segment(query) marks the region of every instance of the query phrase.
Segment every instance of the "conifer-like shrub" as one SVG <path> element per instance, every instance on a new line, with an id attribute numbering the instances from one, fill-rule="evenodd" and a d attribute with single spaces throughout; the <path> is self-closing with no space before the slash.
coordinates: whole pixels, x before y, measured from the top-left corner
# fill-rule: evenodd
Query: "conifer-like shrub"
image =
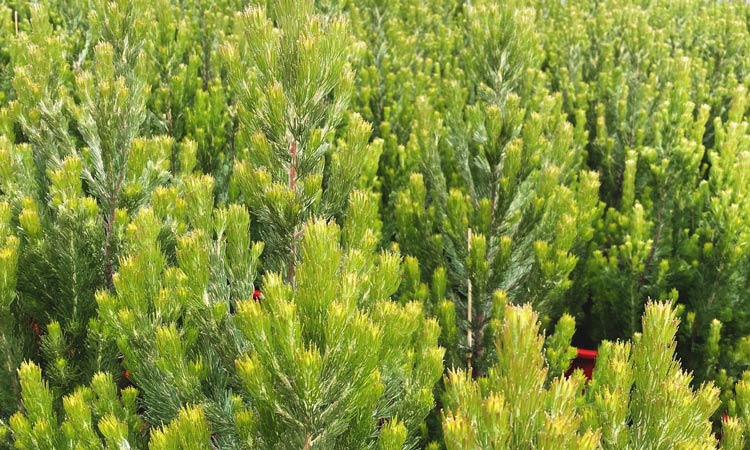
<path id="1" fill-rule="evenodd" d="M 607 207 L 588 250 L 580 253 L 581 269 L 570 292 L 573 297 L 586 296 L 590 310 L 585 326 L 592 339 L 627 338 L 638 330 L 646 298 L 675 298 L 684 308 L 678 348 L 683 364 L 701 380 L 714 378 L 722 367 L 733 378 L 747 368 L 748 304 L 750 208 L 747 183 L 748 165 L 747 91 L 750 38 L 747 26 L 748 5 L 741 2 L 688 2 L 683 5 L 612 0 L 603 2 L 544 2 L 544 19 L 538 21 L 546 37 L 547 71 L 552 88 L 563 94 L 566 114 L 588 134 L 587 165 L 600 174 L 600 197 Z"/>
<path id="2" fill-rule="evenodd" d="M 669 303 L 647 303 L 642 322 L 642 332 L 635 335 L 632 341 L 604 342 L 599 349 L 599 358 L 591 381 L 587 385 L 582 373 L 577 371 L 569 378 L 555 373 L 545 354 L 545 336 L 541 334 L 538 316 L 529 306 L 506 306 L 502 317 L 495 320 L 498 361 L 489 369 L 487 376 L 472 380 L 471 374 L 464 371 L 452 371 L 447 375 L 444 399 L 445 414 L 443 420 L 446 448 L 451 449 L 503 449 L 532 448 L 565 449 L 676 449 L 709 449 L 718 447 L 710 419 L 720 404 L 719 391 L 711 382 L 692 390 L 692 376 L 683 370 L 675 358 L 676 336 L 678 324 L 675 311 Z M 724 423 L 727 438 L 721 448 L 741 448 L 746 432 L 735 418 Z M 546 353 L 564 351 L 569 342 L 553 337 L 547 340 Z"/>
<path id="3" fill-rule="evenodd" d="M 8 0 L 0 3 L 0 449 L 211 449 L 370 450 L 546 448 L 595 449 L 748 448 L 750 433 L 750 5 L 743 1 L 535 0 L 88 0 Z M 576 345 L 599 350 L 592 379 L 570 369 Z"/>

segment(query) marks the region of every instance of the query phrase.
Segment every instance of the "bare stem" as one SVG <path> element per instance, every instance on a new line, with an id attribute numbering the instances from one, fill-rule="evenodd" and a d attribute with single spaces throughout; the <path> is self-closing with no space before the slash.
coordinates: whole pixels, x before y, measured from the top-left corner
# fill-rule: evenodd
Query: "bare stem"
<path id="1" fill-rule="evenodd" d="M 105 232 L 104 255 L 103 254 L 105 265 L 105 284 L 108 289 L 113 289 L 113 264 L 111 260 L 111 236 L 114 224 L 114 213 L 111 213 L 107 219 L 105 226 Z"/>
<path id="2" fill-rule="evenodd" d="M 289 168 L 289 189 L 294 191 L 297 187 L 297 145 L 296 140 L 292 140 L 289 151 L 291 156 L 291 162 Z"/>
<path id="3" fill-rule="evenodd" d="M 471 372 L 472 366 L 473 342 L 473 331 L 472 327 L 473 323 L 472 316 L 473 316 L 472 309 L 472 292 L 471 269 L 467 276 L 467 317 L 468 321 L 467 332 L 467 367 L 470 373 Z M 467 234 L 467 246 L 470 258 L 471 247 L 472 233 L 471 228 L 469 228 Z"/>
<path id="4" fill-rule="evenodd" d="M 293 139 L 290 145 L 289 151 L 291 156 L 291 160 L 289 168 L 289 189 L 294 192 L 297 188 L 297 145 L 296 140 Z M 291 248 L 290 251 L 291 255 L 288 266 L 288 281 L 293 286 L 295 285 L 296 273 L 297 251 L 297 246 L 298 230 L 295 229 L 292 236 Z"/>

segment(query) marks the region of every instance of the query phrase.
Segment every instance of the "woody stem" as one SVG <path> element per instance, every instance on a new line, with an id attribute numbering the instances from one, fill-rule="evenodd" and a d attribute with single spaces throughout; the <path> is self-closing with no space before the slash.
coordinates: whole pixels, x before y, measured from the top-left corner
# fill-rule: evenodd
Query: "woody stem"
<path id="1" fill-rule="evenodd" d="M 289 150 L 291 158 L 289 169 L 289 182 L 288 186 L 291 191 L 296 191 L 297 187 L 297 145 L 296 140 L 292 140 Z M 296 241 L 298 237 L 298 232 L 295 228 L 293 232 L 290 252 L 291 256 L 288 266 L 288 281 L 293 286 L 295 285 L 297 252 L 297 245 Z"/>

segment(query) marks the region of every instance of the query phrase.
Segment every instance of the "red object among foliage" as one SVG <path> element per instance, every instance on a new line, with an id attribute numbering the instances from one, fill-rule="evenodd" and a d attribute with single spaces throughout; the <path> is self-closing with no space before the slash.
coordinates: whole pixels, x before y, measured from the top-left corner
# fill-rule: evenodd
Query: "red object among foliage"
<path id="1" fill-rule="evenodd" d="M 576 369 L 582 369 L 587 379 L 591 380 L 597 357 L 597 351 L 593 350 L 578 348 L 577 351 L 577 357 L 573 361 L 569 370 L 568 369 L 568 374 L 572 373 Z"/>
<path id="2" fill-rule="evenodd" d="M 256 301 L 260 300 L 261 295 L 262 295 L 260 290 L 256 289 L 255 289 L 252 296 L 253 300 L 257 300 Z"/>
<path id="3" fill-rule="evenodd" d="M 34 334 L 35 344 L 37 347 L 41 347 L 41 341 L 42 331 L 39 325 L 36 321 L 32 321 L 32 322 L 31 326 Z"/>

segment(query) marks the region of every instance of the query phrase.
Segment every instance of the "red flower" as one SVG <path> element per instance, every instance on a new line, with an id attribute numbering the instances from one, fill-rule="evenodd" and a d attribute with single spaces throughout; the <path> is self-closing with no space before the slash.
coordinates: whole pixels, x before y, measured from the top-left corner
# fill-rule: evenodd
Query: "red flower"
<path id="1" fill-rule="evenodd" d="M 129 370 L 126 369 L 124 372 L 124 375 L 126 379 L 130 379 L 130 374 Z"/>
<path id="2" fill-rule="evenodd" d="M 261 296 L 262 295 L 260 290 L 256 289 L 255 289 L 252 296 L 253 300 L 257 301 L 260 300 Z"/>

